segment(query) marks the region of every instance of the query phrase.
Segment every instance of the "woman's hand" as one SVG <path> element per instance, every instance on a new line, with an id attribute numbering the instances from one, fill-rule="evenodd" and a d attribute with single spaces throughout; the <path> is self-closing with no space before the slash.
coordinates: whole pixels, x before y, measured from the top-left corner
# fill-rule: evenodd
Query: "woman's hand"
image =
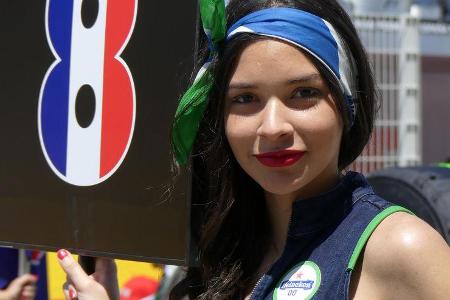
<path id="1" fill-rule="evenodd" d="M 67 299 L 89 300 L 93 299 L 100 300 L 115 300 L 119 299 L 119 293 L 116 268 L 114 261 L 109 259 L 96 258 L 95 273 L 89 276 L 84 271 L 67 250 L 59 250 L 57 254 L 60 264 L 67 276 L 67 282 L 64 286 L 64 292 Z"/>
<path id="2" fill-rule="evenodd" d="M 0 290 L 0 300 L 31 300 L 35 298 L 36 292 L 36 288 L 37 276 L 29 274 L 25 274 L 13 280 L 5 290 Z"/>

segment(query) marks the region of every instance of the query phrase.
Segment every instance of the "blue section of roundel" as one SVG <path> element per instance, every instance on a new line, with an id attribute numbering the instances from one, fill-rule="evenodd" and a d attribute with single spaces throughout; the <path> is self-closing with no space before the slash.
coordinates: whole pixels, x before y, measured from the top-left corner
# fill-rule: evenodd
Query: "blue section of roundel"
<path id="1" fill-rule="evenodd" d="M 61 61 L 56 65 L 48 76 L 41 101 L 41 126 L 42 136 L 47 154 L 56 169 L 65 176 L 66 172 L 67 150 L 68 115 L 69 95 L 70 69 L 71 42 L 73 7 L 73 0 L 49 0 L 48 21 L 48 28 L 51 39 L 51 42 Z"/>
<path id="2" fill-rule="evenodd" d="M 260 10 L 243 17 L 230 27 L 227 33 L 227 40 L 231 39 L 234 35 L 229 35 L 239 27 L 244 26 L 257 34 L 271 36 L 292 42 L 304 47 L 322 59 L 340 79 L 339 66 L 339 62 L 338 45 L 331 33 L 329 29 L 321 18 L 310 13 L 301 10 L 289 8 L 281 8 L 277 7 Z"/>

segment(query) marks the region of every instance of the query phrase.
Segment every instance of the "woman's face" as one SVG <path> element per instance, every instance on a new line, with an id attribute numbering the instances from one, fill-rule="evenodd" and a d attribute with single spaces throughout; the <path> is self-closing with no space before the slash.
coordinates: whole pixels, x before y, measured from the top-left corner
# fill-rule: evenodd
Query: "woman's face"
<path id="1" fill-rule="evenodd" d="M 245 48 L 240 56 L 236 69 L 231 78 L 225 101 L 225 127 L 226 135 L 234 155 L 241 166 L 264 190 L 270 194 L 290 196 L 294 198 L 311 196 L 324 191 L 336 183 L 338 172 L 338 157 L 343 128 L 342 121 L 328 86 L 308 56 L 295 47 L 277 40 L 268 39 L 255 42 Z"/>

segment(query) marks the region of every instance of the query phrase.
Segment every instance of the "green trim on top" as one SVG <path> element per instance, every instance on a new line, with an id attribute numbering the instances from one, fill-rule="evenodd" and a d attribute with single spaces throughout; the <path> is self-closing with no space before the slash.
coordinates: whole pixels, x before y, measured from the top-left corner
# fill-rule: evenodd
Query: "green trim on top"
<path id="1" fill-rule="evenodd" d="M 385 209 L 375 216 L 372 220 L 367 226 L 360 237 L 356 245 L 349 262 L 346 270 L 353 270 L 361 253 L 362 250 L 366 244 L 369 238 L 378 225 L 387 217 L 392 214 L 396 212 L 405 212 L 415 215 L 411 211 L 407 209 L 397 205 L 393 205 Z"/>
<path id="2" fill-rule="evenodd" d="M 438 166 L 441 167 L 446 168 L 450 168 L 450 163 L 439 163 Z"/>

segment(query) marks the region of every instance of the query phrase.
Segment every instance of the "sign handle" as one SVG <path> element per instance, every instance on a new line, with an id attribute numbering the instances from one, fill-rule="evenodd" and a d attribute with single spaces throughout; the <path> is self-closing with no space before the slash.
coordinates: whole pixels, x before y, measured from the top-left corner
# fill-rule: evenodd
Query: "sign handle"
<path id="1" fill-rule="evenodd" d="M 84 271 L 89 275 L 93 274 L 95 271 L 95 267 L 96 259 L 95 257 L 87 256 L 81 256 L 80 254 L 79 258 L 79 262 Z"/>

